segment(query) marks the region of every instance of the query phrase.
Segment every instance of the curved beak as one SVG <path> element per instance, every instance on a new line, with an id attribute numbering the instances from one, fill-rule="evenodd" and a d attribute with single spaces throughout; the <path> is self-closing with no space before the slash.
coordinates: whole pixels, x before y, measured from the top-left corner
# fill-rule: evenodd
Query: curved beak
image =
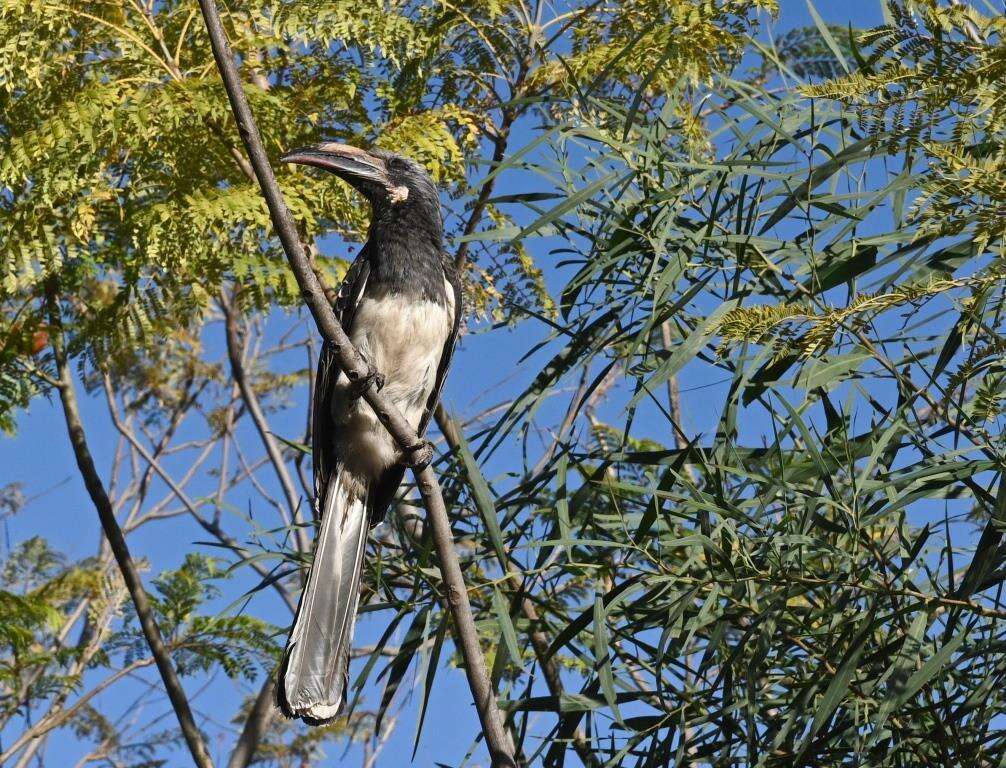
<path id="1" fill-rule="evenodd" d="M 361 191 L 373 190 L 373 184 L 383 189 L 391 185 L 386 163 L 382 159 L 356 147 L 344 144 L 329 142 L 301 148 L 288 153 L 280 159 L 284 162 L 312 166 L 334 173 Z"/>

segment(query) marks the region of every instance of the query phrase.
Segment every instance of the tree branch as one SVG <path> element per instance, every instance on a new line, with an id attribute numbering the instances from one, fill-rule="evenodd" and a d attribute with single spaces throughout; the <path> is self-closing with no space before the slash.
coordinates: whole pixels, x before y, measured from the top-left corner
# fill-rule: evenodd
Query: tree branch
<path id="1" fill-rule="evenodd" d="M 114 396 L 110 379 L 107 373 L 103 373 L 102 380 L 113 425 L 147 464 L 167 485 L 171 493 L 183 506 L 188 514 L 206 531 L 216 538 L 244 562 L 249 562 L 252 568 L 265 580 L 270 578 L 271 574 L 252 558 L 250 553 L 220 527 L 216 521 L 208 520 L 199 514 L 197 506 L 189 499 L 182 486 L 173 479 L 162 467 L 158 461 L 122 422 L 114 407 Z M 271 584 L 293 614 L 296 610 L 296 606 L 286 589 L 279 581 L 273 580 Z"/>
<path id="2" fill-rule="evenodd" d="M 343 330 L 314 272 L 277 183 L 247 101 L 214 0 L 199 0 L 215 58 L 227 92 L 237 125 L 288 260 L 307 305 L 338 364 L 351 382 L 358 382 L 366 375 L 368 367 Z M 431 467 L 414 470 L 416 484 L 424 500 L 446 590 L 446 600 L 455 626 L 455 638 L 464 659 L 465 670 L 494 767 L 512 768 L 516 766 L 513 743 L 506 729 L 488 677 L 466 589 L 455 549 L 445 505 L 437 479 Z M 410 453 L 421 447 L 420 439 L 396 407 L 370 384 L 362 394 L 382 423 L 405 452 Z"/>
<path id="3" fill-rule="evenodd" d="M 463 237 L 467 237 L 473 234 L 492 195 L 497 177 L 493 176 L 490 180 L 483 184 L 475 202 L 463 232 Z M 494 149 L 490 164 L 490 171 L 496 170 L 502 161 L 506 151 L 513 122 L 515 116 L 509 111 L 504 111 L 502 122 L 498 133 L 493 139 Z M 471 240 L 464 240 L 459 245 L 455 255 L 455 265 L 462 274 L 466 264 L 467 254 L 470 247 Z"/>
<path id="4" fill-rule="evenodd" d="M 138 669 L 149 666 L 156 661 L 152 658 L 142 658 L 134 661 L 105 678 L 77 700 L 69 709 L 53 711 L 33 726 L 22 733 L 19 737 L 0 757 L 0 765 L 5 762 L 22 748 L 31 742 L 36 742 L 51 731 L 67 723 L 89 702 L 96 696 L 121 679 Z"/>
<path id="5" fill-rule="evenodd" d="M 228 762 L 228 768 L 247 768 L 251 763 L 259 743 L 275 712 L 273 701 L 275 697 L 275 670 L 267 678 L 245 720 L 244 727 Z"/>
<path id="6" fill-rule="evenodd" d="M 290 519 L 285 522 L 289 525 L 293 523 L 294 536 L 299 551 L 305 552 L 309 549 L 302 521 L 300 497 L 295 488 L 286 466 L 282 453 L 271 431 L 256 394 L 247 378 L 237 324 L 235 307 L 229 298 L 221 294 L 220 303 L 225 319 L 225 331 L 228 356 L 233 376 L 238 386 L 240 394 L 258 433 L 281 486 L 289 509 Z"/>
<path id="7" fill-rule="evenodd" d="M 667 382 L 668 408 L 671 418 L 674 443 L 675 447 L 680 450 L 686 446 L 688 442 L 684 434 L 681 418 L 682 416 L 680 398 L 680 390 L 677 375 L 668 378 Z M 671 332 L 670 321 L 666 320 L 660 325 L 662 342 L 664 350 L 669 353 L 672 351 L 673 341 Z"/>
<path id="8" fill-rule="evenodd" d="M 551 695 L 558 699 L 565 692 L 555 659 L 549 655 L 550 641 L 541 628 L 543 624 L 532 601 L 523 591 L 520 577 L 508 561 L 500 563 L 514 591 L 519 597 L 521 611 L 529 622 L 529 639 Z M 443 408 L 438 406 L 435 415 L 436 422 L 451 452 L 455 454 L 459 454 L 461 428 L 453 417 Z M 574 748 L 584 765 L 591 768 L 599 764 L 591 749 L 590 744 L 581 728 L 576 727 L 572 734 L 572 743 Z M 568 429 L 572 422 L 568 413 L 563 425 L 560 429 L 560 436 Z M 582 397 L 579 389 L 571 401 L 570 410 L 575 413 L 574 405 Z"/>
<path id="9" fill-rule="evenodd" d="M 212 762 L 155 620 L 146 592 L 135 564 L 132 559 L 112 506 L 90 452 L 81 420 L 72 377 L 62 340 L 60 315 L 55 294 L 50 288 L 46 293 L 51 323 L 55 331 L 52 335 L 52 345 L 59 375 L 58 389 L 68 433 L 78 467 L 89 495 L 96 509 L 107 540 L 131 597 L 144 635 L 150 648 L 188 748 L 198 768 L 212 768 Z"/>

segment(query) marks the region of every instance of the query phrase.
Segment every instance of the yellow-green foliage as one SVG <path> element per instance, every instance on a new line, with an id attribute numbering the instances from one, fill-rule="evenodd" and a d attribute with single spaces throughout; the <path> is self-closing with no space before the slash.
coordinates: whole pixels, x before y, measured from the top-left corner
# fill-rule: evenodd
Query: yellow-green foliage
<path id="1" fill-rule="evenodd" d="M 72 351 L 105 363 L 130 346 L 145 346 L 179 328 L 198 329 L 221 290 L 238 287 L 242 309 L 297 306 L 300 294 L 273 237 L 267 212 L 243 159 L 243 150 L 211 55 L 196 0 L 145 3 L 127 0 L 0 0 L 0 308 L 0 427 L 11 428 L 10 409 L 26 404 L 46 359 L 3 340 L 46 323 L 45 286 L 58 296 Z M 268 150 L 275 157 L 290 148 L 323 138 L 378 145 L 408 154 L 421 161 L 459 204 L 463 217 L 447 217 L 454 232 L 465 229 L 469 177 L 487 172 L 476 160 L 498 129 L 499 109 L 507 100 L 572 93 L 566 66 L 581 80 L 604 74 L 611 88 L 634 88 L 647 76 L 654 91 L 704 79 L 737 55 L 756 12 L 776 10 L 774 0 L 582 3 L 544 19 L 534 19 L 520 1 L 409 2 L 405 0 L 255 0 L 224 7 L 227 34 L 241 62 L 247 93 Z M 554 309 L 540 268 L 524 248 L 499 242 L 469 254 L 479 264 L 471 274 L 473 308 L 507 319 L 514 305 L 529 305 L 548 314 Z M 367 211 L 346 187 L 321 174 L 276 165 L 280 181 L 306 242 L 331 230 L 349 239 L 362 239 Z M 317 257 L 318 268 L 335 282 L 343 273 L 340 261 Z M 697 143 L 704 138 L 684 99 L 679 113 Z M 497 226 L 514 226 L 504 209 L 485 207 Z"/>
<path id="2" fill-rule="evenodd" d="M 272 235 L 270 221 L 258 189 L 243 168 L 242 149 L 214 63 L 195 0 L 174 0 L 153 4 L 122 0 L 88 1 L 0 0 L 0 381 L 0 427 L 10 429 L 9 410 L 25 404 L 32 393 L 30 372 L 43 350 L 25 350 L 23 333 L 48 321 L 42 297 L 47 280 L 58 296 L 72 347 L 106 363 L 129 348 L 146 346 L 180 328 L 197 329 L 223 286 L 238 285 L 243 308 L 298 305 L 300 294 Z M 268 149 L 276 157 L 289 148 L 325 138 L 378 144 L 407 153 L 423 162 L 437 181 L 457 195 L 479 143 L 485 93 L 456 72 L 454 45 L 471 33 L 464 16 L 406 3 L 295 1 L 240 3 L 225 16 L 228 35 L 242 62 L 248 95 Z M 365 233 L 366 211 L 360 200 L 331 177 L 276 165 L 282 187 L 307 242 L 330 230 L 355 240 Z M 318 256 L 317 266 L 334 284 L 342 276 L 342 262 Z M 430 84 L 434 77 L 444 82 L 435 93 Z"/>
<path id="3" fill-rule="evenodd" d="M 672 90 L 676 82 L 683 79 L 708 80 L 714 73 L 727 71 L 746 43 L 749 24 L 757 12 L 775 13 L 778 9 L 777 0 L 631 0 L 621 3 L 595 6 L 596 22 L 577 25 L 574 36 L 574 54 L 564 62 L 557 61 L 537 73 L 536 82 L 544 84 L 549 79 L 565 79 L 571 71 L 581 81 L 590 81 L 604 71 L 633 82 L 649 76 L 656 92 Z"/>
<path id="4" fill-rule="evenodd" d="M 773 345 L 779 353 L 798 353 L 804 360 L 827 351 L 840 331 L 854 331 L 888 311 L 928 300 L 937 296 L 965 289 L 977 294 L 1002 282 L 1006 276 L 1006 269 L 997 262 L 978 275 L 954 279 L 933 279 L 921 284 L 906 284 L 887 292 L 854 296 L 845 307 L 816 312 L 809 304 L 799 303 L 741 307 L 728 312 L 718 330 L 722 340 L 720 351 L 724 354 L 732 345 L 744 342 Z M 964 299 L 961 303 L 966 306 L 971 299 Z"/>
<path id="5" fill-rule="evenodd" d="M 92 611 L 106 607 L 117 611 L 125 592 L 117 578 L 87 562 L 70 565 L 40 537 L 31 537 L 13 549 L 0 565 L 0 608 L 5 618 L 0 624 L 0 682 L 7 690 L 15 689 L 23 683 L 26 673 L 37 672 L 36 687 L 43 691 L 47 686 L 63 684 L 59 665 L 74 659 L 77 649 L 61 649 L 55 641 L 67 615 L 83 605 L 90 606 Z M 0 718 L 22 705 L 20 701 L 9 700 L 0 705 Z"/>
<path id="6" fill-rule="evenodd" d="M 984 15 L 974 3 L 945 3 L 934 0 L 888 2 L 889 24 L 855 35 L 861 64 L 852 74 L 802 89 L 809 95 L 844 100 L 855 107 L 866 130 L 879 138 L 920 152 L 929 165 L 921 192 L 912 209 L 921 222 L 920 235 L 956 234 L 969 229 L 979 249 L 1006 234 L 1006 219 L 1001 215 L 1006 199 L 1006 153 L 1003 146 L 1006 135 L 1006 51 L 1006 19 L 1000 15 Z"/>

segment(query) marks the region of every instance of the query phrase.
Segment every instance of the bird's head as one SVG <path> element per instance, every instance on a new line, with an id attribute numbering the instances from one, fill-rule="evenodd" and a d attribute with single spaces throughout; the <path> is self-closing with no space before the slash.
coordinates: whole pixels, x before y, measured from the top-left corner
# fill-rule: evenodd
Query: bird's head
<path id="1" fill-rule="evenodd" d="M 355 188 L 368 199 L 376 213 L 414 213 L 431 217 L 440 223 L 439 195 L 435 184 L 422 166 L 412 159 L 385 150 L 375 149 L 365 150 L 341 143 L 329 142 L 302 148 L 289 153 L 281 159 L 285 162 L 312 166 L 334 173 Z"/>

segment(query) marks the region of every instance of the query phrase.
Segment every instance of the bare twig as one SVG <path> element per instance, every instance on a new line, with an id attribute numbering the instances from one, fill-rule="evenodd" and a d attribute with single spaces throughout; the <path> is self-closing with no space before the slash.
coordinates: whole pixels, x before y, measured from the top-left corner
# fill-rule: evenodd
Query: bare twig
<path id="1" fill-rule="evenodd" d="M 376 768 L 378 757 L 390 738 L 395 729 L 400 714 L 397 711 L 394 715 L 384 721 L 379 733 L 374 733 L 374 742 L 372 745 L 369 740 L 364 745 L 364 759 L 362 764 L 362 768 Z"/>
<path id="2" fill-rule="evenodd" d="M 288 525 L 294 523 L 294 535 L 299 551 L 303 552 L 309 549 L 302 521 L 300 497 L 296 491 L 281 451 L 271 431 L 256 394 L 247 378 L 237 325 L 236 308 L 232 300 L 222 294 L 220 302 L 225 318 L 225 330 L 228 355 L 233 376 L 238 386 L 242 399 L 255 426 L 281 486 L 289 509 L 289 519 L 285 521 Z"/>
<path id="3" fill-rule="evenodd" d="M 275 695 L 275 671 L 265 681 L 253 705 L 246 718 L 242 732 L 228 762 L 228 768 L 247 768 L 251 763 L 258 745 L 271 720 L 275 713 L 273 702 Z"/>
<path id="4" fill-rule="evenodd" d="M 590 367 L 585 365 L 580 381 L 569 402 L 565 416 L 549 445 L 531 470 L 531 475 L 535 476 L 542 472 L 552 459 L 562 443 L 566 438 L 580 413 L 581 402 L 590 382 Z"/>
<path id="5" fill-rule="evenodd" d="M 288 260 L 307 305 L 339 366 L 351 382 L 360 381 L 368 373 L 368 366 L 345 334 L 311 266 L 274 175 L 248 104 L 214 0 L 199 0 L 218 67 L 243 141 Z M 454 545 L 448 517 L 438 481 L 431 467 L 414 470 L 416 484 L 424 500 L 446 590 L 445 598 L 454 622 L 456 642 L 462 653 L 468 680 L 494 766 L 516 767 L 513 743 L 506 729 L 488 678 L 466 589 Z M 423 446 L 415 432 L 395 406 L 370 385 L 364 391 L 364 398 L 404 451 L 411 454 Z"/>
<path id="6" fill-rule="evenodd" d="M 40 739 L 51 731 L 67 723 L 75 717 L 79 711 L 96 696 L 124 677 L 141 668 L 149 666 L 154 663 L 154 659 L 149 657 L 136 660 L 107 677 L 82 696 L 68 710 L 55 709 L 33 726 L 22 733 L 19 737 L 0 757 L 0 764 L 2 764 L 27 744 L 38 744 Z M 30 758 L 33 752 L 25 752 L 18 764 L 25 763 L 25 758 Z"/>
<path id="7" fill-rule="evenodd" d="M 463 237 L 468 237 L 473 234 L 492 195 L 497 177 L 493 177 L 483 184 L 462 233 Z M 505 111 L 498 133 L 493 139 L 494 150 L 490 165 L 490 170 L 496 170 L 502 161 L 505 154 L 514 117 L 511 112 Z M 455 266 L 463 273 L 471 240 L 466 239 L 461 242 L 455 254 Z"/>
<path id="8" fill-rule="evenodd" d="M 146 463 L 165 483 L 174 497 L 178 499 L 189 514 L 202 528 L 216 538 L 244 562 L 249 562 L 252 568 L 265 580 L 270 578 L 271 574 L 252 558 L 250 553 L 220 527 L 216 521 L 208 520 L 199 514 L 197 505 L 188 497 L 183 488 L 171 475 L 166 472 L 158 461 L 122 422 L 114 407 L 114 397 L 110 379 L 106 372 L 102 379 L 111 418 L 114 426 Z M 285 587 L 277 580 L 272 580 L 272 586 L 291 611 L 295 613 L 295 605 Z"/>
<path id="9" fill-rule="evenodd" d="M 681 449 L 687 444 L 682 431 L 681 421 L 680 390 L 677 376 L 670 376 L 667 381 L 668 406 L 671 417 L 674 443 L 676 448 Z M 670 322 L 665 320 L 660 326 L 663 348 L 669 355 L 672 351 L 673 345 Z"/>
<path id="10" fill-rule="evenodd" d="M 155 661 L 184 738 L 195 763 L 199 768 L 212 768 L 212 763 L 156 622 L 144 587 L 115 516 L 114 511 L 90 452 L 81 420 L 73 381 L 60 332 L 61 320 L 56 295 L 49 289 L 47 295 L 51 324 L 56 331 L 51 336 L 59 376 L 58 389 L 68 433 L 78 467 L 89 495 L 96 509 L 107 540 L 131 597 L 144 635 Z"/>

